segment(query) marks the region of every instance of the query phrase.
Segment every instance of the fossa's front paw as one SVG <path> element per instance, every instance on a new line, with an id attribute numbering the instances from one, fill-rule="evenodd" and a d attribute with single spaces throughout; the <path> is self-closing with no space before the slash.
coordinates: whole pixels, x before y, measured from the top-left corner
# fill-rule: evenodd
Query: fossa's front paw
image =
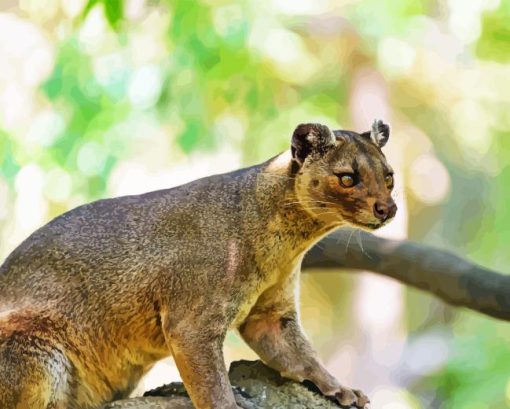
<path id="1" fill-rule="evenodd" d="M 343 407 L 349 408 L 353 407 L 363 409 L 369 409 L 369 400 L 367 396 L 362 392 L 360 390 L 356 390 L 344 387 L 340 387 L 340 390 L 334 394 L 335 400 Z"/>

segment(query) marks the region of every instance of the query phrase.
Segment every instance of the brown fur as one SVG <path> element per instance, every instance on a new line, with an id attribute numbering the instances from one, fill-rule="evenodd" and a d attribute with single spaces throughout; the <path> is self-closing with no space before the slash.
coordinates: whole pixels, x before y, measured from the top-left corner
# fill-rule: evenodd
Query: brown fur
<path id="1" fill-rule="evenodd" d="M 346 223 L 377 228 L 384 223 L 375 217 L 372 208 L 376 200 L 392 204 L 390 192 L 383 183 L 389 168 L 374 138 L 345 131 L 332 132 L 323 125 L 305 124 L 296 129 L 292 142 L 292 150 L 257 166 L 226 174 L 209 177 L 172 189 L 94 202 L 65 213 L 34 233 L 11 253 L 0 269 L 0 405 L 4 409 L 90 409 L 129 395 L 138 381 L 157 360 L 172 354 L 196 408 L 232 409 L 237 407 L 229 384 L 222 353 L 222 344 L 228 328 L 238 328 L 244 339 L 267 363 L 293 379 L 313 381 L 324 393 L 336 396 L 339 402 L 363 407 L 367 400 L 361 393 L 341 386 L 321 365 L 301 329 L 297 314 L 297 292 L 300 264 L 305 252 L 325 234 Z M 349 189 L 341 187 L 335 172 L 356 171 L 361 183 Z"/>

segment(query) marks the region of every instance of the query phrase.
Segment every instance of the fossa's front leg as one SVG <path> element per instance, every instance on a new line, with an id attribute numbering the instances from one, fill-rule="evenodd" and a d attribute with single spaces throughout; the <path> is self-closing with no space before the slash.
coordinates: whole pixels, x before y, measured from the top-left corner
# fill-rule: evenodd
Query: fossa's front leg
<path id="1" fill-rule="evenodd" d="M 245 321 L 239 328 L 242 337 L 267 365 L 280 372 L 282 376 L 298 381 L 309 380 L 319 388 L 324 395 L 334 397 L 341 405 L 350 406 L 354 405 L 359 408 L 365 408 L 369 402 L 368 398 L 360 391 L 351 389 L 343 386 L 324 368 L 302 330 L 299 323 L 294 293 L 295 283 L 299 275 L 295 274 L 285 282 L 271 288 L 262 294 Z"/>
<path id="2" fill-rule="evenodd" d="M 201 317 L 191 317 L 187 320 L 179 323 L 179 328 L 172 327 L 168 322 L 167 314 L 162 314 L 162 322 L 168 347 L 170 348 L 185 387 L 196 409 L 239 409 L 236 403 L 225 365 L 222 348 L 227 327 L 211 326 L 210 322 L 215 322 L 213 317 L 204 313 Z"/>

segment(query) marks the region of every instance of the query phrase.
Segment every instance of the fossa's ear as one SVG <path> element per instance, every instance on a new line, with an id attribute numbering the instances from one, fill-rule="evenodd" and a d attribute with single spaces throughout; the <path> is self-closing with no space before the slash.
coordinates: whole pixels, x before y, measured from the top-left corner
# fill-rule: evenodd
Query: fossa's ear
<path id="1" fill-rule="evenodd" d="M 389 125 L 385 124 L 380 120 L 374 120 L 371 131 L 360 134 L 363 136 L 370 139 L 380 148 L 386 145 L 389 138 Z"/>
<path id="2" fill-rule="evenodd" d="M 298 125 L 293 134 L 291 144 L 291 150 L 293 159 L 297 164 L 301 166 L 308 155 L 313 152 L 320 153 L 324 153 L 329 148 L 335 144 L 335 138 L 329 128 L 325 125 L 312 123 Z"/>

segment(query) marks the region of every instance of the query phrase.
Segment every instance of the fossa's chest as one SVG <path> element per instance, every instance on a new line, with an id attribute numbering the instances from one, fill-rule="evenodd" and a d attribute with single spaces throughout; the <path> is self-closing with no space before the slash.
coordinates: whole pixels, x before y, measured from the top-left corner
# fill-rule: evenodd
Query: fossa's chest
<path id="1" fill-rule="evenodd" d="M 253 280 L 248 280 L 246 284 L 248 287 L 237 308 L 237 312 L 231 328 L 236 328 L 244 322 L 251 310 L 256 304 L 262 294 L 270 289 L 277 287 L 291 286 L 295 285 L 295 280 L 290 280 L 291 276 L 298 273 L 301 264 L 302 256 L 284 260 L 264 262 L 259 265 L 263 273 Z"/>

